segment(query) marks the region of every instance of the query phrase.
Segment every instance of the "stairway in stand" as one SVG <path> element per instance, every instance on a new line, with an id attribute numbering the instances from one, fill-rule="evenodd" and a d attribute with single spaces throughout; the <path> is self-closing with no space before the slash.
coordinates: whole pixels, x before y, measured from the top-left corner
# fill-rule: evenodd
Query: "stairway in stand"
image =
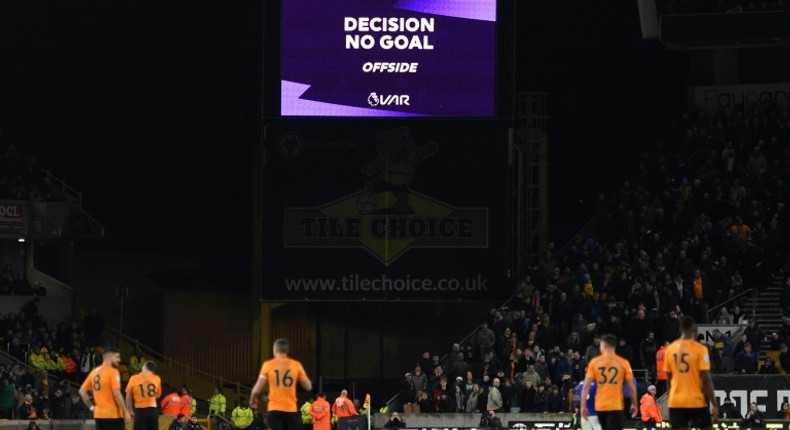
<path id="1" fill-rule="evenodd" d="M 779 306 L 781 291 L 783 287 L 784 280 L 784 276 L 774 276 L 771 284 L 761 289 L 758 294 L 755 305 L 756 317 L 757 324 L 767 336 L 774 332 L 778 332 L 782 324 L 782 311 Z M 751 318 L 752 306 L 752 299 L 748 298 L 742 307 L 747 313 L 749 318 Z M 770 343 L 764 340 L 761 346 L 760 358 L 764 358 L 765 352 L 770 348 Z"/>

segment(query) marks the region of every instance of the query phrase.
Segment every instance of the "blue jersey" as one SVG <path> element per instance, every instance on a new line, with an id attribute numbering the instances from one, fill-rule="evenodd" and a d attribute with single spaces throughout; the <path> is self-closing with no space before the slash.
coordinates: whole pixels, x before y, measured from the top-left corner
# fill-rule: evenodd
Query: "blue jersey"
<path id="1" fill-rule="evenodd" d="M 588 394 L 588 398 L 586 399 L 586 406 L 590 416 L 597 416 L 597 413 L 595 407 L 596 381 L 591 382 Z M 585 399 L 581 399 L 584 383 L 583 381 L 579 383 L 577 390 L 580 400 L 581 401 L 585 401 Z"/>
<path id="2" fill-rule="evenodd" d="M 630 396 L 628 385 L 627 383 L 624 383 L 624 398 L 629 400 Z M 637 384 L 635 376 L 632 380 L 633 381 L 635 388 Z"/>

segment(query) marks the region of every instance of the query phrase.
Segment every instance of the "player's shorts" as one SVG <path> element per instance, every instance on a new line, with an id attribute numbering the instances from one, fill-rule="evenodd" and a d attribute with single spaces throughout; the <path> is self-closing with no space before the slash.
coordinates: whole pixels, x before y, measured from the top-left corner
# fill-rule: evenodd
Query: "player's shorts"
<path id="1" fill-rule="evenodd" d="M 601 425 L 599 421 L 597 416 L 592 415 L 587 418 L 581 418 L 581 430 L 602 430 Z"/>
<path id="2" fill-rule="evenodd" d="M 711 415 L 707 407 L 701 408 L 669 408 L 669 411 L 671 428 L 676 429 L 686 429 L 689 425 L 693 428 L 703 428 L 712 426 L 712 422 Z"/>
<path id="3" fill-rule="evenodd" d="M 97 430 L 124 430 L 125 426 L 124 418 L 119 418 L 117 419 L 95 419 L 95 425 Z"/>
<path id="4" fill-rule="evenodd" d="M 598 419 L 600 423 L 601 429 L 606 430 L 622 430 L 625 425 L 625 416 L 624 411 L 597 411 Z"/>
<path id="5" fill-rule="evenodd" d="M 299 413 L 294 412 L 274 411 L 270 411 L 267 418 L 268 426 L 272 430 L 301 430 L 302 426 Z"/>
<path id="6" fill-rule="evenodd" d="M 156 407 L 150 407 L 146 408 L 134 408 L 134 419 L 133 430 L 159 430 L 159 409 Z"/>

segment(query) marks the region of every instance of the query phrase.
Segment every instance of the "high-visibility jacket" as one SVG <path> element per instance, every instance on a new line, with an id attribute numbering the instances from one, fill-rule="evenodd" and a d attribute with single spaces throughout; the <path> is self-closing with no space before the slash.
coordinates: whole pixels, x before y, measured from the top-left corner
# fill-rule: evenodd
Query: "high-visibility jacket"
<path id="1" fill-rule="evenodd" d="M 642 421 L 646 422 L 652 419 L 657 423 L 662 423 L 662 418 L 660 409 L 657 404 L 654 397 L 649 393 L 645 393 L 642 397 L 640 401 L 640 412 Z"/>
<path id="2" fill-rule="evenodd" d="M 191 418 L 192 414 L 192 400 L 193 400 L 192 396 L 188 394 L 181 395 L 181 404 L 180 413 L 184 415 L 187 419 L 187 420 Z"/>
<path id="3" fill-rule="evenodd" d="M 191 397 L 190 408 L 190 417 L 195 415 L 196 413 L 197 406 L 197 402 L 194 397 L 189 396 Z"/>
<path id="4" fill-rule="evenodd" d="M 331 409 L 329 404 L 324 398 L 317 398 L 315 402 L 312 403 L 310 411 L 311 418 L 313 419 L 313 430 L 329 430 L 331 427 Z"/>
<path id="5" fill-rule="evenodd" d="M 56 366 L 58 371 L 65 372 L 67 369 L 67 364 L 63 357 L 64 356 L 55 356 L 55 358 L 53 358 L 53 361 L 56 361 L 57 365 Z"/>
<path id="6" fill-rule="evenodd" d="M 345 396 L 341 396 L 336 399 L 332 406 L 332 411 L 334 415 L 338 418 L 353 416 L 358 414 L 356 410 L 352 401 Z"/>
<path id="7" fill-rule="evenodd" d="M 46 354 L 39 353 L 32 351 L 29 355 L 28 359 L 29 363 L 37 373 L 42 370 L 47 370 L 47 361 L 45 356 Z"/>
<path id="8" fill-rule="evenodd" d="M 308 401 L 307 401 L 301 406 L 300 410 L 301 420 L 303 424 L 312 424 L 313 421 L 310 412 L 312 404 Z"/>
<path id="9" fill-rule="evenodd" d="M 139 373 L 142 369 L 145 360 L 143 356 L 137 357 L 136 355 L 132 355 L 130 359 L 128 368 L 130 373 L 134 374 Z"/>
<path id="10" fill-rule="evenodd" d="M 667 376 L 666 372 L 664 368 L 665 362 L 665 354 L 666 348 L 663 344 L 658 350 L 656 354 L 656 362 L 657 376 L 657 380 L 666 380 Z"/>
<path id="11" fill-rule="evenodd" d="M 210 398 L 209 403 L 209 414 L 212 415 L 221 414 L 219 415 L 224 415 L 226 410 L 226 398 L 222 393 L 218 393 Z"/>
<path id="12" fill-rule="evenodd" d="M 242 429 L 247 427 L 251 425 L 254 419 L 254 411 L 250 408 L 243 408 L 240 406 L 235 408 L 232 412 L 231 421 L 236 428 Z"/>
<path id="13" fill-rule="evenodd" d="M 169 394 L 162 399 L 161 404 L 162 413 L 166 415 L 176 416 L 181 413 L 181 406 L 182 402 L 181 397 L 177 392 L 172 392 L 174 393 Z"/>
<path id="14" fill-rule="evenodd" d="M 68 374 L 76 373 L 77 369 L 77 365 L 76 363 L 72 358 L 65 354 L 64 354 L 59 358 L 64 361 L 65 368 L 65 372 Z"/>

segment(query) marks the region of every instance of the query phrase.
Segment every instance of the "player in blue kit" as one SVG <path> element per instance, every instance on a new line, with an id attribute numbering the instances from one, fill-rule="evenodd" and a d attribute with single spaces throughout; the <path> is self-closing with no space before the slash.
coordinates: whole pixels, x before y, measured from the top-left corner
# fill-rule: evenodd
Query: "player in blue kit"
<path id="1" fill-rule="evenodd" d="M 595 407 L 596 381 L 591 382 L 587 399 L 582 399 L 581 397 L 584 384 L 584 380 L 578 384 L 577 391 L 580 398 L 580 402 L 586 402 L 586 407 L 589 413 L 588 418 L 581 418 L 581 430 L 603 430 L 598 419 Z"/>

